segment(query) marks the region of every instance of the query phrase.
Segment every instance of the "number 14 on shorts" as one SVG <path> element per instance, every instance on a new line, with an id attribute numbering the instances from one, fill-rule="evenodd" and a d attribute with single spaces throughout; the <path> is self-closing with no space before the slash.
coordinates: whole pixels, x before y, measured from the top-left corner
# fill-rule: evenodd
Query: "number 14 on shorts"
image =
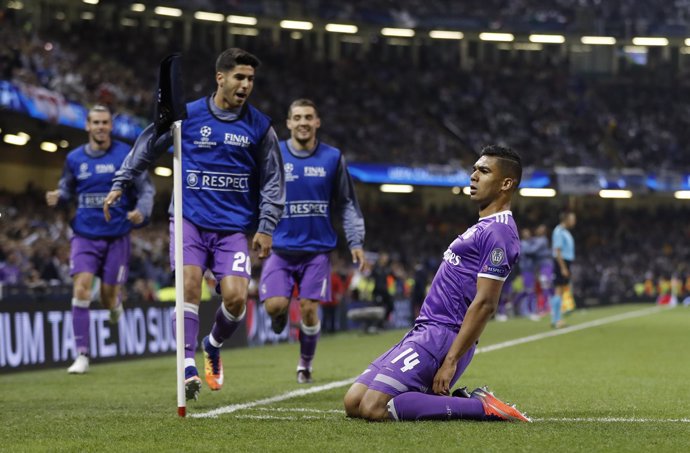
<path id="1" fill-rule="evenodd" d="M 391 363 L 395 364 L 400 360 L 404 358 L 403 365 L 400 369 L 400 371 L 405 372 L 411 370 L 420 363 L 418 358 L 420 354 L 416 353 L 411 346 L 404 351 L 394 358 Z"/>

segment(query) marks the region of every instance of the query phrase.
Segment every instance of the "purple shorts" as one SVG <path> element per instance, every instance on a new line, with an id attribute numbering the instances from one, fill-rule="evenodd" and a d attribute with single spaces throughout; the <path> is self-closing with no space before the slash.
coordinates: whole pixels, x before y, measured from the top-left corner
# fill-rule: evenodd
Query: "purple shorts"
<path id="1" fill-rule="evenodd" d="M 113 238 L 91 239 L 75 234 L 71 239 L 70 275 L 86 272 L 93 274 L 101 278 L 103 283 L 110 285 L 121 285 L 127 282 L 128 264 L 130 253 L 130 238 L 128 234 L 123 236 Z"/>
<path id="2" fill-rule="evenodd" d="M 280 255 L 273 252 L 264 263 L 259 288 L 261 302 L 271 297 L 290 297 L 296 282 L 299 287 L 299 298 L 308 299 L 322 301 L 331 301 L 331 272 L 329 258 L 327 254 L 302 255 L 298 256 Z"/>
<path id="3" fill-rule="evenodd" d="M 411 391 L 425 393 L 431 393 L 435 376 L 457 334 L 454 330 L 439 325 L 417 324 L 401 341 L 379 357 L 354 381 L 366 385 L 369 389 L 376 390 L 394 397 L 402 393 Z M 460 360 L 450 386 L 452 388 L 472 360 L 476 348 L 474 344 Z"/>
<path id="4" fill-rule="evenodd" d="M 224 277 L 232 275 L 249 279 L 251 275 L 251 264 L 246 236 L 242 233 L 222 233 L 202 229 L 183 218 L 183 257 L 184 265 L 192 265 L 200 267 L 203 273 L 209 268 L 214 275 L 214 277 L 219 283 Z M 171 218 L 170 225 L 170 245 L 169 249 L 171 268 L 175 269 L 174 223 Z"/>

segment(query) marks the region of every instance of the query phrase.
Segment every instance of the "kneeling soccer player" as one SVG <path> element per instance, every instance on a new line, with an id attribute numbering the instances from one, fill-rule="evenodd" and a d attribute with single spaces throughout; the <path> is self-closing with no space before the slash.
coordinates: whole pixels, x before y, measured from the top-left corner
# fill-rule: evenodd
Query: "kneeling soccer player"
<path id="1" fill-rule="evenodd" d="M 520 182 L 522 172 L 521 159 L 513 150 L 497 146 L 490 146 L 483 149 L 471 175 L 470 198 L 479 205 L 479 221 L 451 243 L 447 250 L 412 330 L 398 343 L 374 361 L 358 378 L 345 395 L 344 403 L 347 416 L 373 421 L 396 420 L 441 420 L 454 419 L 531 421 L 514 407 L 499 400 L 485 388 L 479 388 L 470 393 L 461 388 L 450 395 L 450 390 L 471 361 L 479 336 L 496 310 L 503 285 L 519 255 L 520 245 L 516 226 L 510 210 L 511 199 Z"/>

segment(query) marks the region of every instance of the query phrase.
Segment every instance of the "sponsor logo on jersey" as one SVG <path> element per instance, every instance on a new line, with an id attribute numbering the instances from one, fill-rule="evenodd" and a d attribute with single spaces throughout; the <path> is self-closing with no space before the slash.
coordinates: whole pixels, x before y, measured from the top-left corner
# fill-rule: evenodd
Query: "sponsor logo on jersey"
<path id="1" fill-rule="evenodd" d="M 508 271 L 506 268 L 489 265 L 485 265 L 481 268 L 483 273 L 487 273 L 494 274 L 499 276 L 503 276 L 507 275 Z"/>
<path id="2" fill-rule="evenodd" d="M 304 169 L 304 176 L 307 177 L 326 177 L 326 170 L 324 167 L 318 166 L 305 166 Z"/>
<path id="3" fill-rule="evenodd" d="M 78 208 L 93 208 L 102 209 L 107 193 L 83 193 L 79 194 L 78 201 Z M 114 208 L 120 206 L 121 197 L 109 207 Z"/>
<path id="4" fill-rule="evenodd" d="M 193 190 L 228 191 L 235 192 L 249 192 L 249 174 L 241 174 L 218 172 L 203 172 L 195 170 L 187 170 L 186 180 L 187 184 L 186 188 Z"/>
<path id="5" fill-rule="evenodd" d="M 461 261 L 461 257 L 453 252 L 451 249 L 447 249 L 444 253 L 443 258 L 443 260 L 447 262 L 452 265 L 456 266 L 460 265 Z"/>
<path id="6" fill-rule="evenodd" d="M 231 133 L 225 133 L 224 144 L 226 144 L 234 146 L 238 146 L 244 148 L 249 147 L 251 144 L 249 137 L 242 135 Z"/>
<path id="7" fill-rule="evenodd" d="M 112 162 L 107 164 L 96 164 L 95 168 L 95 172 L 98 174 L 109 173 L 114 173 L 116 170 L 115 166 Z"/>
<path id="8" fill-rule="evenodd" d="M 296 201 L 288 202 L 285 207 L 284 215 L 288 217 L 303 217 L 314 216 L 319 217 L 328 215 L 328 209 L 329 203 L 327 202 L 315 200 L 312 201 L 308 200 L 304 200 L 300 201 Z"/>

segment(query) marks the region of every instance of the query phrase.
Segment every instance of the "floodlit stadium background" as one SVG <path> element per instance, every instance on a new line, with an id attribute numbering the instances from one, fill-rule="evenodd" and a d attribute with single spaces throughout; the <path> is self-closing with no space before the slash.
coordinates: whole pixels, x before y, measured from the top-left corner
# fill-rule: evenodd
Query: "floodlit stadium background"
<path id="1" fill-rule="evenodd" d="M 131 143 L 149 121 L 158 62 L 173 50 L 182 52 L 186 94 L 189 101 L 212 91 L 214 57 L 227 46 L 241 46 L 263 59 L 250 101 L 271 115 L 282 140 L 288 136 L 283 122 L 290 100 L 301 96 L 315 100 L 322 116 L 321 139 L 343 149 L 354 177 L 367 226 L 366 248 L 373 262 L 380 252 L 389 252 L 396 310 L 388 325 L 396 329 L 411 325 L 413 290 L 431 277 L 448 242 L 476 221 L 476 210 L 465 195 L 470 168 L 483 144 L 506 144 L 521 152 L 526 166 L 523 188 L 513 208 L 518 227 L 555 226 L 561 208 L 577 211 L 574 295 L 578 308 L 634 312 L 642 307 L 626 303 L 681 302 L 690 294 L 690 114 L 690 36 L 688 3 L 620 0 L 606 2 L 474 0 L 460 2 L 432 1 L 180 1 L 135 3 L 116 1 L 12 1 L 0 2 L 0 356 L 1 383 L 21 386 L 32 376 L 47 385 L 40 394 L 56 408 L 66 407 L 62 423 L 91 415 L 60 397 L 63 389 L 104 383 L 106 371 L 75 382 L 62 375 L 70 353 L 63 313 L 68 311 L 72 284 L 67 274 L 69 210 L 48 211 L 44 206 L 43 192 L 56 186 L 67 151 L 85 141 L 85 109 L 97 102 L 109 104 L 116 114 L 115 137 Z M 160 160 L 153 176 L 158 190 L 153 224 L 134 234 L 126 319 L 119 331 L 108 331 L 96 321 L 99 359 L 107 371 L 135 381 L 140 373 L 154 372 L 162 388 L 154 397 L 157 411 L 173 405 L 172 358 L 103 364 L 131 356 L 169 354 L 169 274 L 166 213 L 171 187 L 170 157 Z M 581 349 L 564 341 L 559 348 L 531 351 L 539 358 L 506 352 L 503 359 L 532 363 L 534 369 L 518 370 L 515 381 L 488 382 L 535 403 L 528 413 L 545 418 L 639 418 L 688 419 L 682 408 L 668 415 L 653 401 L 621 403 L 603 407 L 575 389 L 593 389 L 600 383 L 596 372 L 582 372 L 592 380 L 578 380 Z M 292 389 L 294 344 L 258 349 L 259 358 L 286 365 L 272 367 L 263 386 L 258 378 L 246 395 L 241 386 L 203 405 L 203 410 L 265 398 Z M 635 356 L 616 349 L 620 367 L 601 373 L 614 383 L 626 376 L 626 392 L 640 394 L 634 385 L 652 391 L 656 384 L 687 389 L 688 370 L 665 370 L 663 353 L 647 370 L 638 370 Z M 365 275 L 355 296 L 347 290 L 337 309 L 337 331 L 322 348 L 340 355 L 341 341 L 363 344 L 367 352 L 386 349 L 395 335 L 360 337 L 359 326 L 346 321 L 347 308 L 367 300 Z M 633 327 L 654 336 L 659 348 L 683 342 L 676 333 L 687 328 L 687 313 L 680 310 L 649 315 L 650 323 Z M 273 335 L 261 307 L 252 304 L 252 315 L 237 346 L 284 342 L 295 334 Z M 509 326 L 491 324 L 487 336 L 497 342 L 548 331 L 548 321 L 530 324 L 515 314 Z M 324 359 L 319 384 L 353 377 L 374 355 L 347 356 L 348 365 Z M 622 328 L 596 345 L 595 328 L 579 333 L 590 354 L 607 361 L 603 343 L 640 340 Z M 43 407 L 22 391 L 23 402 L 2 391 L 3 406 L 40 413 Z M 343 248 L 334 258 L 335 270 L 346 280 L 353 275 Z M 84 405 L 111 402 L 94 387 L 86 396 L 70 396 Z M 564 447 L 547 429 L 537 437 L 536 449 Z M 556 432 L 594 438 L 586 428 L 552 422 Z M 654 438 L 673 451 L 674 422 L 658 422 L 666 434 Z M 329 401 L 316 403 L 317 410 L 339 410 L 339 390 L 328 390 Z M 499 363 L 479 366 L 469 377 L 478 385 Z M 606 311 L 574 313 L 573 324 L 609 315 Z M 267 428 L 248 417 L 245 434 L 255 436 Z M 496 436 L 515 436 L 528 449 L 530 435 L 501 432 Z M 565 414 L 538 389 L 565 401 Z M 134 402 L 123 409 L 145 424 Z M 120 387 L 114 393 L 121 402 L 134 397 Z M 626 427 L 611 435 L 626 446 Z M 659 329 L 654 318 L 662 315 L 670 330 Z M 346 437 L 353 424 L 345 424 L 335 429 Z M 292 348 L 283 361 L 275 352 Z M 7 373 L 44 367 L 56 370 Z M 260 361 L 253 370 L 266 378 Z M 145 444 L 120 444 L 136 450 Z M 567 366 L 578 362 L 578 373 Z"/>

